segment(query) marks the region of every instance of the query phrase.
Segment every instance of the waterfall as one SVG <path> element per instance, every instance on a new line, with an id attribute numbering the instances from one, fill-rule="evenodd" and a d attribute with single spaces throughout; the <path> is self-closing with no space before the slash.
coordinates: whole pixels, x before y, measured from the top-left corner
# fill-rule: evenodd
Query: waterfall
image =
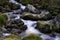
<path id="1" fill-rule="evenodd" d="M 20 3 L 18 3 L 18 2 L 14 0 L 10 0 L 9 2 L 14 3 L 20 5 L 20 9 L 23 10 L 27 7 L 25 6 Z"/>

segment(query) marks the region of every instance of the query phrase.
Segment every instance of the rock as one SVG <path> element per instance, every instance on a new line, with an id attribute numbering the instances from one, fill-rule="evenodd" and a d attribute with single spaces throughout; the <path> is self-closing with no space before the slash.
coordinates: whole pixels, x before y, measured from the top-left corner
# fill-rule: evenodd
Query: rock
<path id="1" fill-rule="evenodd" d="M 60 33 L 60 22 L 54 21 L 53 20 L 52 30 L 55 32 Z"/>
<path id="2" fill-rule="evenodd" d="M 34 13 L 37 13 L 38 10 L 32 5 L 30 4 L 28 4 L 27 7 L 28 10 Z"/>
<path id="3" fill-rule="evenodd" d="M 10 32 L 13 33 L 20 33 L 26 30 L 27 28 L 26 24 L 25 26 L 24 24 L 21 20 L 17 19 L 15 20 L 11 20 L 5 28 Z"/>
<path id="4" fill-rule="evenodd" d="M 58 14 L 55 18 L 52 23 L 53 23 L 52 28 L 54 32 L 60 33 L 60 14 Z"/>
<path id="5" fill-rule="evenodd" d="M 22 39 L 18 36 L 14 34 L 12 34 L 9 36 L 4 38 L 3 40 L 20 40 Z"/>
<path id="6" fill-rule="evenodd" d="M 42 13 L 38 14 L 34 14 L 29 12 L 26 12 L 22 13 L 21 19 L 22 18 L 26 20 L 48 20 L 52 19 L 52 15 L 50 13 L 46 14 Z"/>
<path id="7" fill-rule="evenodd" d="M 22 40 L 41 40 L 43 39 L 39 36 L 35 34 L 29 34 L 25 36 Z"/>
<path id="8" fill-rule="evenodd" d="M 36 28 L 43 33 L 51 33 L 51 28 L 50 30 L 51 26 L 50 28 L 50 22 L 46 21 L 37 21 L 37 27 Z"/>
<path id="9" fill-rule="evenodd" d="M 11 12 L 13 10 L 20 9 L 20 5 L 9 2 L 9 0 L 1 0 L 0 3 L 1 7 L 0 5 L 0 12 Z"/>

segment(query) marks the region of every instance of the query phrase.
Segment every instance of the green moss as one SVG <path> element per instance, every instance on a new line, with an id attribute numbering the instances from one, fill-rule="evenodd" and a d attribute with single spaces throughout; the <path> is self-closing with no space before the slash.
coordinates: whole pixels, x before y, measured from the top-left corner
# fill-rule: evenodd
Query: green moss
<path id="1" fill-rule="evenodd" d="M 0 14 L 0 26 L 6 25 L 7 19 L 7 15 L 3 14 Z"/>
<path id="2" fill-rule="evenodd" d="M 36 28 L 40 31 L 44 33 L 50 33 L 51 32 L 50 27 L 50 22 L 46 21 L 38 21 L 37 23 L 37 27 Z"/>
<path id="3" fill-rule="evenodd" d="M 39 21 L 38 20 L 37 25 L 42 28 L 45 27 L 46 23 L 48 25 L 50 25 L 50 23 L 46 21 Z"/>
<path id="4" fill-rule="evenodd" d="M 0 26 L 4 25 L 5 24 L 5 20 L 1 15 L 0 17 Z"/>
<path id="5" fill-rule="evenodd" d="M 9 36 L 5 38 L 3 39 L 5 40 L 22 40 L 16 35 L 13 34 Z"/>
<path id="6" fill-rule="evenodd" d="M 7 20 L 8 18 L 9 17 L 5 14 L 1 14 L 0 16 L 1 16 L 5 17 L 3 18 Z"/>
<path id="7" fill-rule="evenodd" d="M 42 38 L 35 34 L 31 34 L 33 33 L 27 35 L 21 40 L 42 40 Z"/>

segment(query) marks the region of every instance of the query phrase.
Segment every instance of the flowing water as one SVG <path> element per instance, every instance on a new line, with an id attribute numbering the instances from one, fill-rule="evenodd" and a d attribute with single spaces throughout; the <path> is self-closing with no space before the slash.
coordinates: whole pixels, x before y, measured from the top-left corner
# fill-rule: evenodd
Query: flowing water
<path id="1" fill-rule="evenodd" d="M 14 19 L 20 19 L 23 21 L 26 26 L 27 24 L 27 30 L 19 35 L 22 36 L 26 34 L 32 33 L 40 35 L 43 39 L 44 40 L 60 40 L 60 37 L 58 36 L 52 37 L 48 36 L 50 35 L 44 34 L 40 32 L 36 29 L 35 30 L 36 25 L 36 21 L 26 20 L 21 19 L 20 16 L 19 14 L 14 15 L 17 17 Z M 23 10 L 27 7 L 19 3 L 14 0 L 10 0 L 11 3 L 19 4 L 21 7 L 19 7 Z M 42 11 L 42 13 L 49 13 L 46 11 Z M 7 34 L 4 36 L 8 35 L 10 34 Z M 8 14 L 7 12 L 6 14 Z M 10 12 L 10 14 L 11 14 L 11 13 Z"/>

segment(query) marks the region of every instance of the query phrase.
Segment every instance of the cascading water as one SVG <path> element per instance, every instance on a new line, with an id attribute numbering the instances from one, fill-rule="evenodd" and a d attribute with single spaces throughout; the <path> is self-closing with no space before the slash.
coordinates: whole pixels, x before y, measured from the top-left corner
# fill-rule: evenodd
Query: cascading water
<path id="1" fill-rule="evenodd" d="M 20 8 L 23 10 L 27 7 L 19 3 L 14 0 L 10 0 L 9 2 L 14 3 L 20 5 Z"/>
<path id="2" fill-rule="evenodd" d="M 23 24 L 27 25 L 27 30 L 26 31 L 21 33 L 20 35 L 23 39 L 23 36 L 27 34 L 32 33 L 40 35 L 43 39 L 44 40 L 59 40 L 60 38 L 59 36 L 53 37 L 48 36 L 50 35 L 44 34 L 40 32 L 36 29 L 35 30 L 36 25 L 36 21 L 26 20 L 20 19 L 25 23 Z M 16 18 L 19 18 L 20 16 L 18 14 Z M 51 21 L 51 20 L 50 19 L 50 21 Z"/>
<path id="3" fill-rule="evenodd" d="M 25 25 L 27 25 L 28 28 L 27 28 L 26 32 L 27 34 L 30 33 L 40 34 L 40 33 L 36 28 L 35 30 L 36 22 L 36 21 L 24 20 L 22 18 L 22 22 L 23 21 Z"/>
<path id="4" fill-rule="evenodd" d="M 21 35 L 21 36 L 25 34 L 32 33 L 40 35 L 43 39 L 44 40 L 60 40 L 60 37 L 59 36 L 53 37 L 48 36 L 50 35 L 44 34 L 40 32 L 36 29 L 35 30 L 36 22 L 36 21 L 24 20 L 20 18 L 20 15 L 16 15 L 16 18 L 14 19 L 20 19 L 25 23 L 23 24 L 27 25 L 27 30 L 19 35 Z M 19 3 L 14 0 L 10 0 L 9 2 L 14 3 L 20 5 L 20 8 L 23 10 L 27 7 Z M 4 34 L 5 36 L 10 34 Z M 46 13 L 45 10 L 44 12 Z M 43 12 L 42 11 L 42 13 L 43 13 Z M 47 11 L 47 13 L 48 13 L 48 12 Z M 7 12 L 7 14 L 8 14 L 8 13 Z"/>

